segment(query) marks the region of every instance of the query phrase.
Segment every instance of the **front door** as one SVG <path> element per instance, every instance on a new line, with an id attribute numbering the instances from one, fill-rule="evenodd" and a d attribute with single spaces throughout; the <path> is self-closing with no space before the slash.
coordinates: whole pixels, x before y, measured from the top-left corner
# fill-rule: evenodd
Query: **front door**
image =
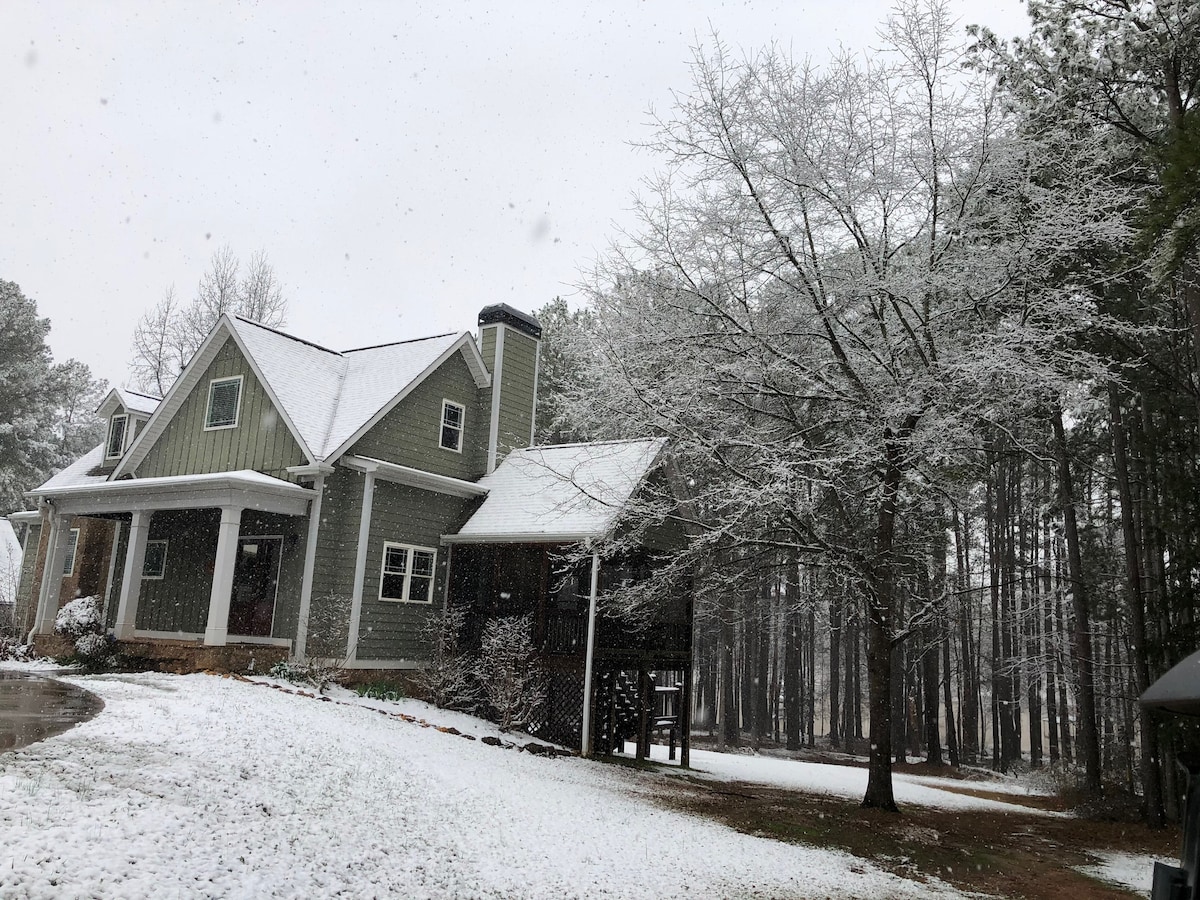
<path id="1" fill-rule="evenodd" d="M 282 538 L 277 536 L 264 537 L 239 537 L 228 625 L 229 635 L 269 637 L 271 633 L 281 560 Z"/>

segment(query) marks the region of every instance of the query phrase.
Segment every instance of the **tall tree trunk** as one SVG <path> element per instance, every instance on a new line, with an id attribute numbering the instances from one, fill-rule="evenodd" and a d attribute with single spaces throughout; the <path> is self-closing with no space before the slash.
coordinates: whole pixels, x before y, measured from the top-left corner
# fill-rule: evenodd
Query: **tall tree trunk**
<path id="1" fill-rule="evenodd" d="M 889 430 L 885 433 L 884 470 L 876 528 L 875 561 L 868 607 L 868 674 L 870 745 L 867 788 L 862 803 L 863 807 L 897 811 L 892 786 L 891 707 L 891 664 L 895 602 L 894 541 L 900 483 L 902 448 Z"/>
<path id="2" fill-rule="evenodd" d="M 1126 600 L 1130 615 L 1128 620 L 1133 648 L 1133 668 L 1137 696 L 1144 694 L 1150 683 L 1146 649 L 1145 608 L 1141 589 L 1142 581 L 1140 567 L 1141 550 L 1135 529 L 1133 496 L 1130 484 L 1127 451 L 1122 413 L 1116 386 L 1109 383 L 1110 432 L 1112 439 L 1115 473 L 1117 479 L 1124 544 Z M 1139 764 L 1139 772 L 1147 822 L 1151 827 L 1158 828 L 1165 824 L 1160 780 L 1158 776 L 1158 732 L 1145 710 L 1139 716 L 1141 750 Z"/>
<path id="3" fill-rule="evenodd" d="M 838 747 L 841 742 L 840 716 L 841 658 L 842 620 L 841 597 L 834 597 L 831 592 L 829 599 L 829 618 L 830 626 L 829 649 L 829 734 L 830 742 L 833 747 Z"/>
<path id="4" fill-rule="evenodd" d="M 800 750 L 802 740 L 800 631 L 799 588 L 798 582 L 799 574 L 795 552 L 791 551 L 786 556 L 784 579 L 784 636 L 785 640 L 784 661 L 784 713 L 786 740 L 786 748 L 790 751 Z"/>
<path id="5" fill-rule="evenodd" d="M 1074 658 L 1078 681 L 1077 726 L 1078 757 L 1085 769 L 1085 789 L 1095 794 L 1101 794 L 1102 785 L 1099 742 L 1097 730 L 1093 658 L 1089 604 L 1082 572 L 1082 561 L 1077 524 L 1073 480 L 1061 410 L 1056 404 L 1051 413 L 1059 468 L 1059 500 L 1063 514 L 1069 578 L 1074 616 L 1073 635 Z"/>

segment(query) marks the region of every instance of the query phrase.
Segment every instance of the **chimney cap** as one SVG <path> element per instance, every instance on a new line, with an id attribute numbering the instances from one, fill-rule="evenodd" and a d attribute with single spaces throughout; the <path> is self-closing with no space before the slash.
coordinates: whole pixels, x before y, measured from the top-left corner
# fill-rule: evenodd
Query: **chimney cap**
<path id="1" fill-rule="evenodd" d="M 504 303 L 487 305 L 480 311 L 478 321 L 479 326 L 495 324 L 505 324 L 536 339 L 540 339 L 542 334 L 542 327 L 536 318 L 529 314 L 520 311 Z"/>

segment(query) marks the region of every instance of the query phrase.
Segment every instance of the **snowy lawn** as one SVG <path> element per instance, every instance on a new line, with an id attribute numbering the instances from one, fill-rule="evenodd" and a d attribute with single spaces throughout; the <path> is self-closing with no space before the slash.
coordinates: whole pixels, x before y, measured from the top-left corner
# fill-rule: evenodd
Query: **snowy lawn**
<path id="1" fill-rule="evenodd" d="M 774 842 L 655 805 L 643 774 L 580 759 L 537 757 L 428 728 L 352 704 L 322 702 L 230 678 L 144 674 L 70 678 L 103 698 L 106 708 L 97 718 L 37 745 L 0 755 L 0 895 L 36 898 L 317 897 L 955 897 L 953 890 L 939 883 L 907 882 L 848 854 Z M 480 722 L 462 717 L 460 730 L 482 734 Z"/>
<path id="2" fill-rule="evenodd" d="M 1128 889 L 1144 896 L 1148 896 L 1152 888 L 1153 874 L 1153 863 L 1157 861 L 1172 865 L 1179 865 L 1179 859 L 1169 859 L 1136 854 L 1116 852 L 1102 853 L 1097 852 L 1092 854 L 1097 860 L 1097 865 L 1080 867 L 1080 871 L 1090 876 Z"/>
<path id="3" fill-rule="evenodd" d="M 778 758 L 763 755 L 692 750 L 690 760 L 692 773 L 724 781 L 741 781 L 818 795 L 860 800 L 865 792 L 868 773 L 865 768 Z M 1066 814 L 959 793 L 963 789 L 1016 794 L 1019 789 L 1007 782 L 971 782 L 954 779 L 896 773 L 893 777 L 893 791 L 898 806 L 911 805 L 950 810 L 981 810 L 1047 816 L 1062 816 Z M 668 751 L 665 746 L 653 745 L 652 759 L 666 761 Z M 632 753 L 635 745 L 629 743 L 628 750 Z"/>

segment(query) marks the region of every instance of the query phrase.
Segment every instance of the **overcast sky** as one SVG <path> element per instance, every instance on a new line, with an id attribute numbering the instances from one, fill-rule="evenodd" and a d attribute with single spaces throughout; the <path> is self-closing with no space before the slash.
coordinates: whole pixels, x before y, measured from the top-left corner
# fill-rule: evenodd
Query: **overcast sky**
<path id="1" fill-rule="evenodd" d="M 0 279 L 16 281 L 52 322 L 50 343 L 57 361 L 76 356 L 114 385 L 126 382 L 129 340 L 137 318 L 172 285 L 188 300 L 214 249 L 225 243 L 243 258 L 265 249 L 290 299 L 289 331 L 337 350 L 473 327 L 479 308 L 498 301 L 529 311 L 573 290 L 579 274 L 621 228 L 631 226 L 631 196 L 657 163 L 631 143 L 648 137 L 648 107 L 668 108 L 671 88 L 687 88 L 690 48 L 714 32 L 734 47 L 755 48 L 774 41 L 820 59 L 833 47 L 869 48 L 891 4 L 885 0 L 798 2 L 541 2 L 469 3 L 24 3 L 5 0 L 0 11 L 0 118 L 6 135 L 0 143 Z M 1006 37 L 1024 30 L 1020 0 L 960 0 L 954 8 L 963 22 L 986 23 Z"/>

